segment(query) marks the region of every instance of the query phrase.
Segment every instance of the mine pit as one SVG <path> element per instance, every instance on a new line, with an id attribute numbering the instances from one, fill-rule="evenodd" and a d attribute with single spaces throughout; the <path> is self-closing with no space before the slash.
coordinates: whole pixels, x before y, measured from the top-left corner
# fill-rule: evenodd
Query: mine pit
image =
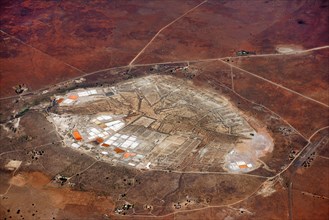
<path id="1" fill-rule="evenodd" d="M 265 129 L 252 127 L 249 123 L 249 119 L 225 98 L 210 92 L 201 91 L 190 82 L 167 76 L 154 75 L 121 82 L 109 87 L 88 88 L 72 90 L 63 95 L 56 96 L 52 103 L 52 109 L 49 113 L 48 119 L 56 126 L 57 131 L 64 140 L 66 146 L 112 164 L 119 164 L 139 169 L 170 170 L 181 170 L 187 167 L 192 167 L 197 170 L 201 170 L 205 164 L 210 168 L 219 166 L 223 171 L 232 172 L 249 172 L 259 167 L 257 160 L 273 150 L 273 141 Z"/>

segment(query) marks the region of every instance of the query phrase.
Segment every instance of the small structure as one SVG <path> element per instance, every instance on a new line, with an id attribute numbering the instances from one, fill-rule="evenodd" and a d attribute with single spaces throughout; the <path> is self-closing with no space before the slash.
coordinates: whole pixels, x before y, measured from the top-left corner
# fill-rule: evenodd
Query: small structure
<path id="1" fill-rule="evenodd" d="M 54 178 L 54 180 L 53 178 L 54 182 L 60 184 L 62 187 L 69 179 L 70 178 L 60 175 L 61 174 L 57 174 Z"/>
<path id="2" fill-rule="evenodd" d="M 150 169 L 151 162 L 148 162 L 146 166 L 147 169 Z"/>
<path id="3" fill-rule="evenodd" d="M 20 84 L 18 85 L 13 87 L 13 88 L 17 94 L 21 94 L 29 89 L 27 87 L 25 84 Z"/>
<path id="4" fill-rule="evenodd" d="M 254 55 L 257 53 L 255 52 L 248 51 L 242 50 L 238 51 L 236 53 L 237 56 L 241 56 Z"/>

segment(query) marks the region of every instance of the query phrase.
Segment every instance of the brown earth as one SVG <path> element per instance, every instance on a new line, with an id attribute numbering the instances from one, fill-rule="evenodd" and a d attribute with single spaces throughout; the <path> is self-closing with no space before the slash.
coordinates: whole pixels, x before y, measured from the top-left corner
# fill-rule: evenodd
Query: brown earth
<path id="1" fill-rule="evenodd" d="M 242 208 L 248 210 L 252 215 L 243 215 L 235 219 L 255 219 L 259 220 L 264 219 L 273 219 L 277 220 L 282 219 L 289 219 L 289 215 L 288 208 L 289 210 L 288 200 L 288 196 L 287 189 L 283 188 L 280 184 L 276 184 L 273 188 L 277 191 L 272 194 L 265 197 L 262 195 L 256 195 L 235 206 L 235 208 Z"/>
<path id="2" fill-rule="evenodd" d="M 242 49 L 254 51 L 258 53 L 275 53 L 276 44 L 294 44 L 301 45 L 305 48 L 309 48 L 327 45 L 329 42 L 326 33 L 328 30 L 328 13 L 326 1 L 239 1 L 235 1 L 209 1 L 187 15 L 182 19 L 178 21 L 162 32 L 136 62 L 139 63 L 149 63 L 180 60 L 193 60 L 209 58 L 225 57 L 234 55 L 235 51 Z"/>
<path id="3" fill-rule="evenodd" d="M 292 209 L 293 217 L 297 219 L 324 219 L 324 217 L 329 215 L 329 192 L 328 188 L 329 182 L 329 173 L 328 158 L 324 158 L 320 156 L 316 156 L 316 157 L 309 168 L 300 168 L 292 178 L 292 198 L 293 204 Z"/>
<path id="4" fill-rule="evenodd" d="M 249 74 L 233 68 L 234 80 L 234 88 L 237 93 L 250 100 L 265 106 L 275 112 L 287 121 L 307 138 L 319 129 L 328 125 L 328 121 L 325 119 L 329 117 L 328 108 L 305 98 L 299 95 L 294 94 Z"/>
<path id="5" fill-rule="evenodd" d="M 0 80 L 1 84 L 0 95 L 2 97 L 15 94 L 13 86 L 23 83 L 27 85 L 30 90 L 34 90 L 38 89 L 46 84 L 54 84 L 62 81 L 68 77 L 75 77 L 84 72 L 74 69 L 55 58 L 25 45 L 3 33 L 0 33 L 1 40 L 1 47 L 2 55 L 0 58 L 1 67 L 0 74 Z"/>
<path id="6" fill-rule="evenodd" d="M 1 208 L 6 207 L 5 215 L 2 217 L 17 219 L 36 219 L 34 218 L 45 219 L 57 219 L 65 218 L 100 217 L 113 209 L 113 203 L 111 199 L 105 196 L 99 196 L 92 192 L 88 192 L 74 191 L 68 188 L 60 188 L 53 186 L 49 177 L 39 172 L 33 172 L 31 173 L 21 173 L 11 178 L 10 182 L 12 185 L 5 198 L 1 203 Z"/>
<path id="7" fill-rule="evenodd" d="M 32 90 L 90 72 L 113 67 L 127 65 L 134 57 L 161 28 L 201 2 L 196 0 L 187 2 L 167 1 L 164 8 L 163 1 L 147 1 L 142 3 L 137 1 L 116 1 L 111 4 L 100 0 L 91 3 L 19 1 L 2 1 L 1 14 L 1 64 L 6 67 L 1 73 L 1 97 L 13 95 L 12 86 L 22 83 L 27 84 Z M 232 1 L 208 1 L 173 24 L 163 31 L 147 49 L 136 62 L 144 63 L 179 60 L 187 60 L 231 56 L 239 49 L 255 50 L 259 53 L 273 53 L 277 44 L 296 44 L 308 48 L 325 45 L 329 42 L 325 34 L 328 26 L 326 2 L 288 1 L 254 1 L 250 2 Z M 258 13 L 260 7 L 263 13 Z"/>
<path id="8" fill-rule="evenodd" d="M 329 82 L 328 68 L 329 62 L 328 60 L 329 50 L 324 50 L 322 51 L 315 51 L 308 53 L 292 56 L 287 55 L 285 56 L 259 57 L 238 58 L 234 59 L 235 65 L 245 70 L 249 71 L 281 85 L 282 85 L 302 94 L 329 105 L 329 92 L 328 94 L 329 87 L 328 80 Z"/>
<path id="9" fill-rule="evenodd" d="M 320 155 L 320 156 L 329 158 L 329 149 L 327 145 L 321 145 L 323 146 L 318 149 L 318 155 Z M 329 135 L 329 127 L 325 129 L 324 129 L 317 133 L 317 135 L 316 135 L 311 139 L 313 140 L 317 140 L 322 137 L 326 136 L 327 138 Z"/>
<path id="10" fill-rule="evenodd" d="M 85 73 L 113 67 L 127 65 L 133 58 L 155 34 L 158 30 L 196 5 L 201 1 L 195 0 L 184 2 L 179 2 L 172 0 L 165 2 L 166 8 L 162 1 L 115 1 L 110 4 L 106 1 L 99 0 L 88 3 L 84 2 L 28 1 L 1 1 L 1 52 L 0 63 L 7 68 L 1 70 L 1 97 L 15 95 L 11 87 L 18 84 L 25 83 L 33 90 L 61 81 L 69 79 Z"/>

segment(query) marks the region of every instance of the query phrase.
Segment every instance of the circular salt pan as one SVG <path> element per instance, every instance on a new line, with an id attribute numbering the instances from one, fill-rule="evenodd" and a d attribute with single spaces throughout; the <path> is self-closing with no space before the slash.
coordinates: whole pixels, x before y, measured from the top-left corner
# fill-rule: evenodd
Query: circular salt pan
<path id="1" fill-rule="evenodd" d="M 260 164 L 259 163 L 259 159 L 269 153 L 273 151 L 274 144 L 272 139 L 267 133 L 263 132 L 255 133 L 252 138 L 246 140 L 236 145 L 236 147 L 225 156 L 224 169 L 228 171 L 233 173 L 240 172 L 244 173 L 249 172 L 258 168 Z"/>

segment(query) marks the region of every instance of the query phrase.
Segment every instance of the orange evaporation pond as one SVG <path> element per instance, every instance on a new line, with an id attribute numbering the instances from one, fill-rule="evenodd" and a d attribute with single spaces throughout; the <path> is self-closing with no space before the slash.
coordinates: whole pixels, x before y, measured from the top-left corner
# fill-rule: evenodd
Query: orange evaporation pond
<path id="1" fill-rule="evenodd" d="M 240 170 L 241 169 L 245 169 L 249 167 L 246 165 L 239 165 Z"/>
<path id="2" fill-rule="evenodd" d="M 105 140 L 104 139 L 99 137 L 100 138 L 98 138 L 95 140 L 99 143 L 101 143 Z"/>
<path id="3" fill-rule="evenodd" d="M 132 156 L 133 156 L 137 155 L 134 153 L 130 153 L 126 152 L 123 156 L 124 158 L 128 158 Z"/>
<path id="4" fill-rule="evenodd" d="M 120 148 L 119 149 L 118 147 L 113 150 L 117 153 L 124 153 L 125 151 Z"/>
<path id="5" fill-rule="evenodd" d="M 59 105 L 64 99 L 65 98 L 63 98 L 61 98 L 56 101 Z"/>
<path id="6" fill-rule="evenodd" d="M 78 131 L 76 130 L 75 132 L 74 130 L 72 134 L 73 136 L 76 140 L 82 140 L 82 137 Z"/>
<path id="7" fill-rule="evenodd" d="M 72 100 L 77 100 L 78 98 L 78 96 L 76 95 L 71 95 L 67 97 Z"/>

